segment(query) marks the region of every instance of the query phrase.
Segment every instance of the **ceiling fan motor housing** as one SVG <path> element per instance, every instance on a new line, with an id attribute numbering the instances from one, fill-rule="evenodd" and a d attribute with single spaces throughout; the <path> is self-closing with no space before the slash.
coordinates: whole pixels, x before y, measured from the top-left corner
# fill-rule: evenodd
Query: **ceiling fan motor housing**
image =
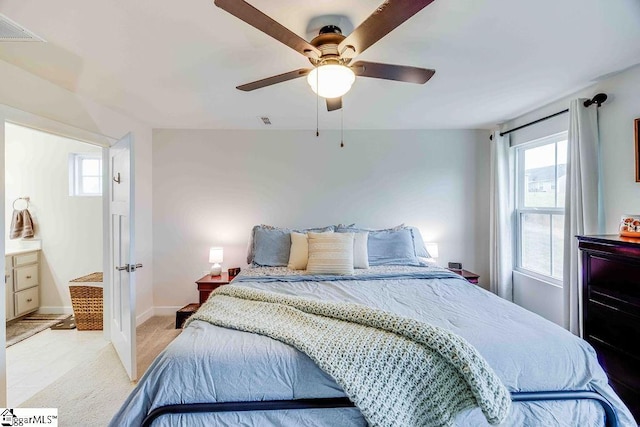
<path id="1" fill-rule="evenodd" d="M 340 64 L 345 65 L 350 62 L 350 58 L 342 58 L 338 50 L 338 46 L 345 38 L 340 28 L 334 25 L 326 25 L 319 30 L 319 35 L 312 39 L 309 43 L 321 51 L 321 56 L 319 59 L 313 58 L 309 58 L 309 61 L 315 66 L 327 64 Z"/>

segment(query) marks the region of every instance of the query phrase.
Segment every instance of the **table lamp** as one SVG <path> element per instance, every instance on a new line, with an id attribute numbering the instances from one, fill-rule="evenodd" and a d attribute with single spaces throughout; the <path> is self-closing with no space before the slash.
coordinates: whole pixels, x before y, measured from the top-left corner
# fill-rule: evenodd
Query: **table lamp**
<path id="1" fill-rule="evenodd" d="M 433 242 L 428 242 L 430 243 L 425 243 L 425 246 L 431 258 L 436 259 L 439 257 L 438 248 L 438 244 Z"/>
<path id="2" fill-rule="evenodd" d="M 223 262 L 223 247 L 211 247 L 209 255 L 209 261 L 212 265 L 210 271 L 211 276 L 220 276 L 222 271 L 220 263 Z"/>

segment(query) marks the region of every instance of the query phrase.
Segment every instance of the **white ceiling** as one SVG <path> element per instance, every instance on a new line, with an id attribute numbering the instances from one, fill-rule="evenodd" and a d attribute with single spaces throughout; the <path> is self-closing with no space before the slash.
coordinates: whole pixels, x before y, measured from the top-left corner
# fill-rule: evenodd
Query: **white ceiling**
<path id="1" fill-rule="evenodd" d="M 47 43 L 0 43 L 0 58 L 60 85 L 141 120 L 157 128 L 206 128 L 241 129 L 264 128 L 258 116 L 269 116 L 274 128 L 316 129 L 316 98 L 303 78 L 247 93 L 236 90 L 234 86 L 310 65 L 304 57 L 216 7 L 211 0 L 0 0 L 0 12 L 45 39 Z M 359 59 L 437 69 L 435 76 L 425 86 L 359 77 L 344 99 L 344 123 L 346 129 L 486 128 L 594 83 L 597 78 L 640 62 L 640 2 L 636 0 L 437 0 L 366 51 Z M 250 3 L 309 41 L 305 28 L 313 17 L 330 14 L 345 15 L 358 26 L 383 0 L 250 0 Z M 320 109 L 320 128 L 339 128 L 340 112 L 327 113 L 323 102 Z"/>

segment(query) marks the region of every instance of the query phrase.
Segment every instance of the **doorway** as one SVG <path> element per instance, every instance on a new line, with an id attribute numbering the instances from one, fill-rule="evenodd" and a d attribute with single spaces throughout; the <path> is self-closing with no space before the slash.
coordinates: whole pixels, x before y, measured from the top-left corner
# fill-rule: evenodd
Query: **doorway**
<path id="1" fill-rule="evenodd" d="M 5 276 L 7 280 L 5 291 L 5 317 L 7 321 L 7 344 L 23 339 L 7 349 L 7 382 L 9 407 L 17 406 L 76 366 L 94 357 L 100 349 L 108 344 L 101 331 L 49 330 L 46 323 L 39 325 L 36 320 L 67 317 L 73 313 L 68 282 L 91 273 L 101 273 L 103 269 L 103 243 L 102 148 L 93 144 L 10 123 L 5 123 Z"/>

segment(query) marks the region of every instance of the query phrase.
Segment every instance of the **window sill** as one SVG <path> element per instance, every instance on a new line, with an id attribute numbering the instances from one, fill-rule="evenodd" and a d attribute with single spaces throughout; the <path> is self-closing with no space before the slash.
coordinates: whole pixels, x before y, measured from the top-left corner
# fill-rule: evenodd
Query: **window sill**
<path id="1" fill-rule="evenodd" d="M 528 270 L 520 268 L 515 268 L 513 272 L 519 273 L 519 274 L 544 283 L 548 285 L 556 287 L 561 289 L 563 288 L 562 281 L 551 277 L 547 276 Z"/>

